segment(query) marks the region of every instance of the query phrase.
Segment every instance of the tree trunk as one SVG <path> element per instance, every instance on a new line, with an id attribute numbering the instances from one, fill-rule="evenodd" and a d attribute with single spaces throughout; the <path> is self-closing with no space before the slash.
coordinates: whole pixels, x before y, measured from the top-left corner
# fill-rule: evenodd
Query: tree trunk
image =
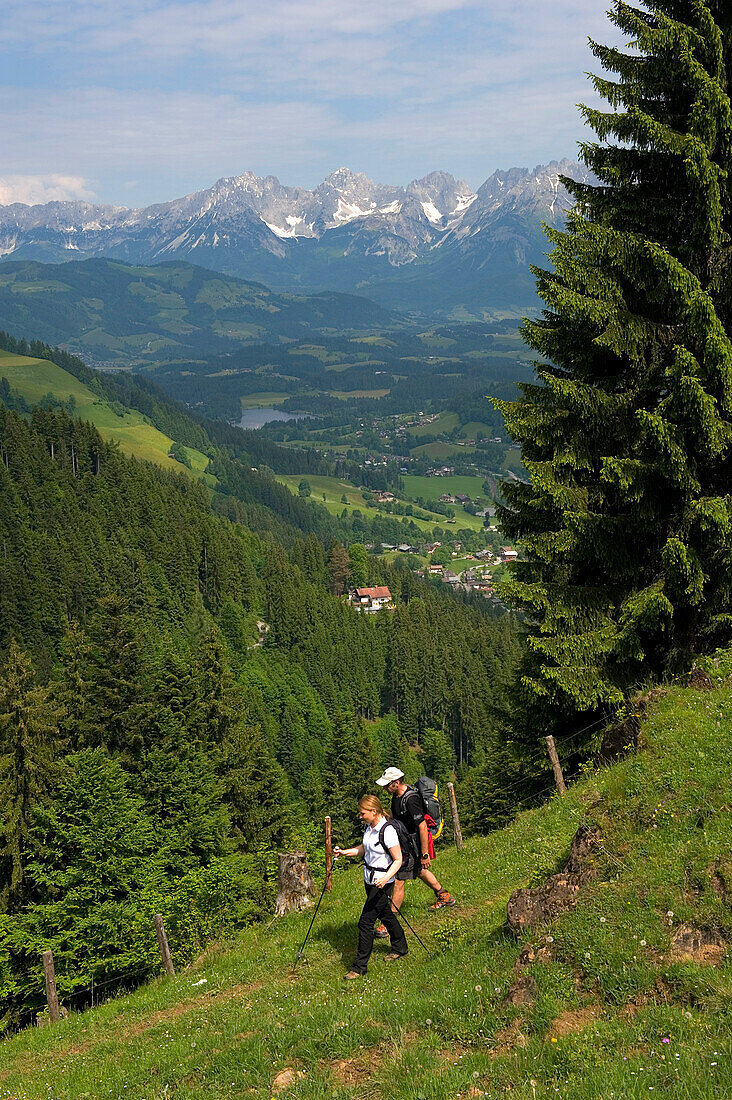
<path id="1" fill-rule="evenodd" d="M 316 890 L 305 852 L 278 853 L 278 887 L 275 910 L 275 916 L 282 916 L 291 911 L 299 911 L 311 905 Z"/>

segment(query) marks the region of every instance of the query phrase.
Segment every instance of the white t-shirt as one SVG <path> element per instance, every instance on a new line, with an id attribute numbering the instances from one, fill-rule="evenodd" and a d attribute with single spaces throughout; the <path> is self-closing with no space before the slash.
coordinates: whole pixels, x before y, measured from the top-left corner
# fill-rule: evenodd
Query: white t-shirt
<path id="1" fill-rule="evenodd" d="M 367 885 L 372 885 L 391 865 L 393 861 L 391 856 L 384 848 L 379 839 L 379 834 L 387 819 L 383 818 L 373 826 L 369 826 L 365 831 L 363 839 L 364 851 L 364 879 Z M 400 847 L 397 832 L 393 825 L 387 824 L 384 830 L 384 842 L 387 848 Z M 394 881 L 393 875 L 388 881 Z"/>

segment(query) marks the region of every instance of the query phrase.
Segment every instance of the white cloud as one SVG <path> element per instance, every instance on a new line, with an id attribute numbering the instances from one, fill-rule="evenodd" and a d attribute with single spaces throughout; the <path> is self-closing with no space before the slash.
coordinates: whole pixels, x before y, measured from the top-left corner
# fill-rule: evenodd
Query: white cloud
<path id="1" fill-rule="evenodd" d="M 83 177 L 52 174 L 50 175 L 16 175 L 0 176 L 0 205 L 8 205 L 14 203 L 23 203 L 29 205 L 58 201 L 78 200 L 93 201 L 97 198 Z"/>
<path id="2" fill-rule="evenodd" d="M 6 87 L 0 87 L 5 171 L 42 175 L 50 171 L 92 179 L 106 201 L 140 202 L 168 198 L 246 169 L 279 175 L 286 183 L 313 184 L 336 164 L 348 163 L 386 181 L 403 182 L 439 164 L 477 184 L 498 165 L 535 162 L 572 153 L 583 129 L 575 103 L 595 99 L 583 71 L 597 67 L 587 46 L 587 35 L 612 43 L 619 39 L 597 0 L 418 0 L 374 0 L 345 6 L 341 0 L 123 0 L 4 0 L 0 8 L 0 60 L 5 56 Z M 23 95 L 12 76 L 22 57 Z M 125 181 L 132 177 L 140 183 L 133 193 Z"/>

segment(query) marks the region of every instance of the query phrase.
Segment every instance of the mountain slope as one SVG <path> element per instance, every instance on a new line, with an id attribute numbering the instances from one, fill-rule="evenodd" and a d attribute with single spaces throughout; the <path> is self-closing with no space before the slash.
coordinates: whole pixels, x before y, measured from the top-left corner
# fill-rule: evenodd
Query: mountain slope
<path id="1" fill-rule="evenodd" d="M 69 414 L 87 421 L 95 426 L 105 440 L 118 442 L 123 452 L 167 469 L 180 471 L 181 465 L 169 454 L 175 442 L 162 432 L 144 415 L 133 409 L 110 403 L 101 392 L 96 392 L 83 382 L 49 360 L 19 355 L 0 350 L 0 378 L 7 378 L 11 391 L 21 396 L 28 406 L 41 403 L 45 397 L 55 406 L 63 406 Z M 208 464 L 208 457 L 194 448 L 184 448 L 192 472 L 202 475 Z M 210 483 L 215 483 L 215 479 L 207 477 Z"/>
<path id="2" fill-rule="evenodd" d="M 429 959 L 409 932 L 410 957 L 396 964 L 385 963 L 377 944 L 368 977 L 344 992 L 340 979 L 351 961 L 362 894 L 359 869 L 337 870 L 332 894 L 326 895 L 302 962 L 291 969 L 311 917 L 306 913 L 248 931 L 169 981 L 161 980 L 45 1031 L 28 1030 L 3 1044 L 0 1097 L 96 1097 L 267 1098 L 280 1093 L 306 1100 L 452 1100 L 457 1096 L 605 1100 L 660 1095 L 671 1100 L 711 1100 L 732 1090 L 730 1037 L 731 969 L 723 947 L 732 929 L 728 765 L 732 744 L 731 657 L 722 655 L 711 692 L 677 688 L 656 696 L 642 725 L 639 750 L 613 767 L 585 775 L 562 800 L 558 797 L 483 840 L 469 840 L 463 853 L 448 848 L 439 855 L 438 872 L 460 899 L 460 907 L 438 918 L 425 913 L 426 893 L 418 884 L 408 889 L 406 913 L 435 956 Z M 505 930 L 506 903 L 516 887 L 538 884 L 565 864 L 574 830 L 585 820 L 600 829 L 592 859 L 597 875 L 580 890 L 578 906 L 516 938 Z M 703 956 L 689 942 L 693 927 L 723 945 Z"/>
<path id="3" fill-rule="evenodd" d="M 447 313 L 465 303 L 481 313 L 535 304 L 534 283 L 527 264 L 540 260 L 543 249 L 541 221 L 557 224 L 562 220 L 569 201 L 558 175 L 581 177 L 587 173 L 578 165 L 566 160 L 535 168 L 496 172 L 474 193 L 468 185 L 443 172 L 434 172 L 403 187 L 378 184 L 363 175 L 341 167 L 313 190 L 283 186 L 274 176 L 260 178 L 251 173 L 219 180 L 212 188 L 136 211 L 72 201 L 29 207 L 18 204 L 0 208 L 0 257 L 10 260 L 63 261 L 101 256 L 141 265 L 184 259 L 212 269 L 262 281 L 279 289 L 337 289 L 368 294 L 391 306 Z"/>

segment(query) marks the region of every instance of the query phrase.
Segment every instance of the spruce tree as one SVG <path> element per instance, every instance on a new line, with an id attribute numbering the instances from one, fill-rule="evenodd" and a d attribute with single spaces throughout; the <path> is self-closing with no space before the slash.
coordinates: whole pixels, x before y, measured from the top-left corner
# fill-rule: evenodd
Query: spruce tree
<path id="1" fill-rule="evenodd" d="M 375 780 L 380 770 L 377 756 L 365 723 L 341 710 L 333 717 L 333 735 L 326 754 L 325 767 L 325 802 L 332 821 L 333 834 L 340 844 L 362 831 L 357 804 L 360 797 L 373 791 Z"/>
<path id="2" fill-rule="evenodd" d="M 30 660 L 14 640 L 10 646 L 3 678 L 0 682 L 0 911 L 6 910 L 9 901 L 18 900 L 22 893 L 24 873 L 29 855 L 29 838 L 33 816 L 45 800 L 54 775 L 54 738 L 58 739 L 59 708 L 50 700 L 48 689 L 33 685 L 33 672 Z"/>
<path id="3" fill-rule="evenodd" d="M 729 638 L 732 631 L 732 498 L 729 494 L 732 434 L 732 317 L 729 249 L 732 218 L 728 179 L 732 150 L 732 113 L 728 88 L 732 69 L 732 18 L 725 0 L 670 0 L 635 8 L 615 0 L 610 18 L 633 43 L 633 53 L 591 44 L 602 67 L 616 76 L 592 78 L 610 110 L 582 109 L 599 140 L 581 148 L 597 182 L 564 182 L 576 200 L 565 231 L 550 230 L 554 271 L 536 270 L 539 292 L 547 306 L 541 318 L 524 322 L 524 339 L 546 359 L 516 402 L 499 402 L 512 437 L 521 442 L 530 482 L 504 484 L 503 531 L 522 545 L 523 557 L 505 586 L 510 599 L 528 612 L 530 641 L 519 684 L 525 726 L 534 741 L 538 733 L 580 730 L 620 709 L 636 685 L 684 668 L 695 655 Z"/>

